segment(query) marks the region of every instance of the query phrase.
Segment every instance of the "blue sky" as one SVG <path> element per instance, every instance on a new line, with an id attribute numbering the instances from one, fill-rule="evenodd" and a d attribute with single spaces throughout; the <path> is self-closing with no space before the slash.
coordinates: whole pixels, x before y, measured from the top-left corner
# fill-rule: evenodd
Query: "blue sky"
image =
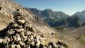
<path id="1" fill-rule="evenodd" d="M 74 14 L 75 12 L 85 10 L 85 0 L 15 0 L 16 2 L 23 5 L 24 6 L 32 8 L 36 8 L 41 10 L 48 9 L 46 8 L 51 9 L 55 11 L 62 11 L 70 15 Z"/>

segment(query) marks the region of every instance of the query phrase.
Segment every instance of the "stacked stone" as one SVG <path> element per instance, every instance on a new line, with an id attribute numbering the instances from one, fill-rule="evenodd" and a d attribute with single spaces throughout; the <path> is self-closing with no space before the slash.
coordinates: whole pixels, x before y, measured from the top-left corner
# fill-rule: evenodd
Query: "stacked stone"
<path id="1" fill-rule="evenodd" d="M 50 43 L 46 44 L 46 39 L 42 36 L 36 34 L 33 32 L 37 32 L 36 31 L 32 26 L 32 25 L 27 23 L 23 16 L 17 11 L 15 12 L 14 13 L 14 22 L 9 23 L 9 24 L 6 29 L 2 30 L 1 33 L 3 36 L 0 35 L 1 36 L 0 41 L 0 48 L 64 48 L 65 44 L 64 43 L 62 44 L 61 42 L 57 43 L 49 42 Z"/>

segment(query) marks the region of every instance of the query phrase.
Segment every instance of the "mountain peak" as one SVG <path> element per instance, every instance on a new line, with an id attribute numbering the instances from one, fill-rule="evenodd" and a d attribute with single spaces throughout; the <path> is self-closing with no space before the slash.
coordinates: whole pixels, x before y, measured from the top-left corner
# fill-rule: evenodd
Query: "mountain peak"
<path id="1" fill-rule="evenodd" d="M 45 11 L 52 11 L 52 9 L 45 9 Z"/>
<path id="2" fill-rule="evenodd" d="M 82 13 L 85 13 L 85 10 L 83 10 Z"/>

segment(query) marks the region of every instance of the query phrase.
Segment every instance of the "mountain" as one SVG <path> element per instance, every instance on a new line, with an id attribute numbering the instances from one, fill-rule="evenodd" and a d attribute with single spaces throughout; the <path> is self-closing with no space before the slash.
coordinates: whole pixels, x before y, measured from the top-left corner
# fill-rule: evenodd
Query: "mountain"
<path id="1" fill-rule="evenodd" d="M 43 21 L 44 18 L 41 16 L 40 16 L 33 14 L 33 12 L 29 9 L 25 9 L 25 7 L 24 7 L 21 5 L 20 5 L 13 1 L 9 0 L 0 0 L 0 48 L 84 48 L 84 47 L 81 43 L 77 42 L 79 41 L 77 40 L 71 36 L 62 34 L 63 33 L 60 33 L 51 27 L 46 23 L 44 22 L 45 20 Z M 51 18 L 47 16 L 45 19 L 47 18 Z M 50 9 L 49 11 L 51 11 Z M 61 14 L 60 12 L 59 14 Z"/>
<path id="2" fill-rule="evenodd" d="M 84 26 L 85 24 L 85 10 L 81 12 L 77 12 L 67 19 L 66 18 L 68 25 L 66 26 L 74 28 L 78 28 Z"/>
<path id="3" fill-rule="evenodd" d="M 70 16 L 60 11 L 54 11 L 51 9 L 39 10 L 35 8 L 27 8 L 25 9 L 30 9 L 34 15 L 35 14 L 37 16 L 38 16 L 42 17 L 44 21 L 48 23 L 48 25 L 49 25 L 56 28 L 77 28 L 81 26 L 85 25 L 85 20 L 84 22 L 85 18 L 84 15 L 85 17 L 85 11 L 80 12 L 76 12 L 74 15 Z"/>
<path id="4" fill-rule="evenodd" d="M 75 17 L 76 16 L 80 18 L 80 21 L 83 25 L 85 22 L 85 10 L 81 11 L 83 12 L 77 12 L 73 15 L 71 16 Z"/>
<path id="5" fill-rule="evenodd" d="M 48 25 L 53 26 L 51 27 L 57 26 L 55 27 L 59 26 L 63 26 L 65 23 L 64 24 L 65 21 L 64 20 L 70 17 L 69 16 L 69 15 L 66 14 L 60 11 L 56 11 L 58 12 L 52 10 L 52 9 L 39 10 L 35 8 L 26 8 L 26 10 L 29 10 L 30 9 L 34 15 L 42 17 L 44 21 L 48 23 Z"/>
<path id="6" fill-rule="evenodd" d="M 66 14 L 60 11 L 57 12 L 52 10 L 53 9 L 48 9 L 42 10 L 42 11 L 35 8 L 27 8 L 25 9 L 30 9 L 33 13 L 33 14 L 41 16 L 45 18 L 68 18 L 69 15 Z"/>

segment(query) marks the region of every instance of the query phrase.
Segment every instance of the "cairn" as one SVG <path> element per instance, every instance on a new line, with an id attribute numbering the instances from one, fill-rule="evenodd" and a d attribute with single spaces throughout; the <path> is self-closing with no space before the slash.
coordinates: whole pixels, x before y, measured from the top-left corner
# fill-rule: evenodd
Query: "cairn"
<path id="1" fill-rule="evenodd" d="M 45 44 L 46 40 L 44 39 L 45 38 L 39 35 L 33 33 L 36 32 L 36 31 L 31 24 L 28 24 L 26 20 L 25 20 L 21 14 L 20 12 L 19 14 L 19 10 L 17 11 L 15 11 L 14 14 L 14 21 L 10 23 L 9 24 L 4 30 L 0 31 L 0 48 L 65 48 L 66 44 L 63 43 L 62 45 L 62 42 L 56 43 L 50 42 L 47 44 Z"/>

